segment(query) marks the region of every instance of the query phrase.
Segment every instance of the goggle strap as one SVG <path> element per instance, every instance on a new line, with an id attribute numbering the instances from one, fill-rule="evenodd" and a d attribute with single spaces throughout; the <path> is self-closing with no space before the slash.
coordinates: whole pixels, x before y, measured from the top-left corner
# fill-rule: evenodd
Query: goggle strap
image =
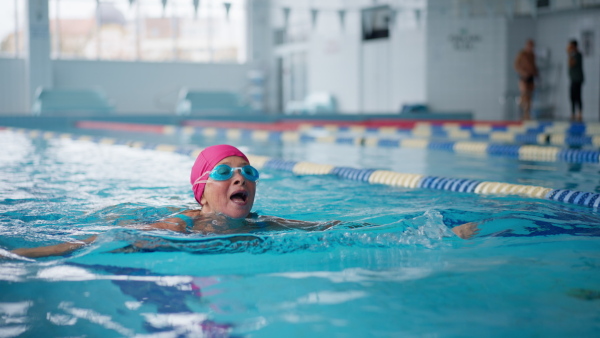
<path id="1" fill-rule="evenodd" d="M 206 184 L 212 182 L 209 180 L 201 180 L 199 179 L 195 181 L 193 185 L 194 186 L 198 184 L 202 184 L 202 183 Z M 260 180 L 261 179 L 258 179 L 252 182 L 257 183 L 260 181 Z"/>
<path id="2" fill-rule="evenodd" d="M 203 175 L 201 176 L 195 181 L 194 180 L 193 186 L 197 185 L 198 184 L 204 183 L 208 183 L 208 180 L 203 180 L 201 179 Z"/>

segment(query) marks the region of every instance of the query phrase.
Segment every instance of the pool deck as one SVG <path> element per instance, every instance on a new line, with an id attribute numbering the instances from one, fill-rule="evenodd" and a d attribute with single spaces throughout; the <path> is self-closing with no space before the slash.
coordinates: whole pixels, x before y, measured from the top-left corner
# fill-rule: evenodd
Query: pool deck
<path id="1" fill-rule="evenodd" d="M 186 125 L 205 122 L 221 122 L 268 125 L 284 125 L 291 127 L 306 123 L 319 124 L 328 124 L 333 123 L 341 125 L 411 125 L 418 121 L 453 122 L 472 123 L 472 113 L 459 113 L 445 112 L 443 113 L 414 113 L 392 114 L 329 114 L 307 115 L 257 114 L 229 114 L 225 113 L 210 115 L 176 115 L 168 114 L 158 115 L 136 114 L 103 115 L 85 114 L 76 114 L 48 116 L 8 115 L 0 115 L 0 125 L 14 127 L 43 128 L 57 129 L 74 126 L 76 122 L 81 120 L 129 123 L 136 123 L 166 125 Z"/>

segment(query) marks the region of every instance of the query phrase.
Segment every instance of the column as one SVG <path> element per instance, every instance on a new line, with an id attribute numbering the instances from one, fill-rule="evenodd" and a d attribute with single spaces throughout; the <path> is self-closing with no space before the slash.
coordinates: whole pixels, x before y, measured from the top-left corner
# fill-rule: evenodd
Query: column
<path id="1" fill-rule="evenodd" d="M 26 106 L 30 111 L 36 95 L 36 90 L 42 87 L 51 88 L 53 83 L 52 70 L 52 65 L 50 57 L 51 47 L 49 25 L 49 10 L 48 0 L 27 0 L 27 25 L 25 63 L 25 78 Z"/>

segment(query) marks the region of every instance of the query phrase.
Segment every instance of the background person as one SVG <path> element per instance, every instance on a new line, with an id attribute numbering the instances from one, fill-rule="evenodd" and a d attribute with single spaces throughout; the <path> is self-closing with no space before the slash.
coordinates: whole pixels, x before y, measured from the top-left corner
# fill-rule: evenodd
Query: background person
<path id="1" fill-rule="evenodd" d="M 568 60 L 568 67 L 570 82 L 571 119 L 573 121 L 582 122 L 582 105 L 581 90 L 584 80 L 583 66 L 582 59 L 582 55 L 578 49 L 578 44 L 576 40 L 571 40 L 567 46 Z"/>
<path id="2" fill-rule="evenodd" d="M 535 79 L 538 75 L 538 70 L 536 64 L 534 50 L 535 45 L 533 40 L 529 39 L 526 43 L 525 48 L 520 51 L 515 60 L 514 67 L 519 77 L 519 86 L 520 94 L 519 105 L 522 111 L 522 120 L 530 120 L 531 101 L 535 87 Z"/>

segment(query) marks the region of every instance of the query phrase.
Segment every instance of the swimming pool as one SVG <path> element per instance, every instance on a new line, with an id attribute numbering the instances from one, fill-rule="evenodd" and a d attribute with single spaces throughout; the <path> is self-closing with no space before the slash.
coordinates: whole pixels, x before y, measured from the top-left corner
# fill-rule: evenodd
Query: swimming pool
<path id="1" fill-rule="evenodd" d="M 254 210 L 261 214 L 313 221 L 343 220 L 343 224 L 327 231 L 306 232 L 294 230 L 271 233 L 254 233 L 243 239 L 224 236 L 214 238 L 157 231 L 143 232 L 123 227 L 129 224 L 150 222 L 194 206 L 188 180 L 193 158 L 180 154 L 61 139 L 31 138 L 14 132 L 0 131 L 0 232 L 1 249 L 52 244 L 98 232 L 100 240 L 68 257 L 39 259 L 35 261 L 0 260 L 0 336 L 126 336 L 160 334 L 167 336 L 400 336 L 504 336 L 508 335 L 591 336 L 598 335 L 600 291 L 599 217 L 597 209 L 537 199 L 404 188 L 340 179 L 330 175 L 300 175 L 268 169 L 263 169 Z M 415 151 L 358 148 L 340 145 L 266 145 L 260 143 L 245 143 L 248 153 L 299 161 L 330 161 L 352 167 L 386 169 L 452 176 L 469 175 L 473 178 L 532 183 L 558 189 L 598 187 L 597 164 L 581 164 L 579 172 L 557 165 L 553 171 L 534 168 L 542 164 L 503 159 L 453 157 Z M 481 234 L 467 241 L 452 237 L 448 228 L 468 221 L 480 221 Z M 143 240 L 149 243 L 147 250 L 127 250 L 129 245 Z M 524 165 L 531 166 L 524 170 L 509 170 Z"/>

